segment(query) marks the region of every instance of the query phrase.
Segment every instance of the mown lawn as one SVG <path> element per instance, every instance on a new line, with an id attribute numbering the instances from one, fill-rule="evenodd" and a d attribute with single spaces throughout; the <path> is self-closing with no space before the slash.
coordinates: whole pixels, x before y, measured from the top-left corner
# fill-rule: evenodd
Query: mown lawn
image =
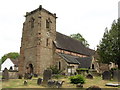
<path id="1" fill-rule="evenodd" d="M 26 86 L 23 85 L 23 83 L 24 79 L 9 79 L 11 80 L 4 82 L 6 81 L 2 82 L 2 88 L 49 88 L 47 86 L 39 85 L 37 85 L 37 78 L 34 78 L 30 80 L 26 80 L 28 81 L 28 85 Z M 118 88 L 116 87 L 109 87 L 104 85 L 107 83 L 112 83 L 110 82 L 114 83 L 118 83 L 114 81 L 102 80 L 101 77 L 94 77 L 94 79 L 86 79 L 86 83 L 82 86 L 85 88 L 87 88 L 93 85 L 99 86 L 101 88 Z M 62 87 L 63 88 L 76 88 L 76 85 L 75 84 L 71 84 L 69 79 L 67 78 L 69 77 L 64 78 L 66 77 L 61 77 L 63 78 L 56 79 L 60 81 L 64 80 L 65 82 Z"/>

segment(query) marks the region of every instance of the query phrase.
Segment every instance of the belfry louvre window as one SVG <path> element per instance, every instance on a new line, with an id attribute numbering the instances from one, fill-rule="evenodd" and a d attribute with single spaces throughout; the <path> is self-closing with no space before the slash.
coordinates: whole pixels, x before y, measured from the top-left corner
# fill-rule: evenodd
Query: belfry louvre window
<path id="1" fill-rule="evenodd" d="M 46 28 L 50 28 L 50 23 L 47 19 L 46 22 Z"/>

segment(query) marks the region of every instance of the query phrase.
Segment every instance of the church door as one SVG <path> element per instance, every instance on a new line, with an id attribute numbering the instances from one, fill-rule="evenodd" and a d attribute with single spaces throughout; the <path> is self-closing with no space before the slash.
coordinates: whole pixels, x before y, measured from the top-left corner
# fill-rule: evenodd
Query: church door
<path id="1" fill-rule="evenodd" d="M 32 64 L 29 64 L 30 73 L 33 74 L 34 69 Z"/>

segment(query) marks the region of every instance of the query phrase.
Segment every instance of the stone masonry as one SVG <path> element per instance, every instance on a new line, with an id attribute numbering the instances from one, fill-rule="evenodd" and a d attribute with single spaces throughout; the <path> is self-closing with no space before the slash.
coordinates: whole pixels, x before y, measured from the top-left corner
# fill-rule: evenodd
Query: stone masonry
<path id="1" fill-rule="evenodd" d="M 21 43 L 20 51 L 19 66 L 19 72 L 20 74 L 29 73 L 42 74 L 44 70 L 54 64 L 53 53 L 54 55 L 55 50 L 53 44 L 54 39 L 55 41 L 56 33 L 56 14 L 53 14 L 46 10 L 42 8 L 42 6 L 39 7 L 39 8 L 33 11 L 29 12 L 26 13 L 25 17 L 26 19 L 24 23 L 23 24 L 23 29 Z"/>

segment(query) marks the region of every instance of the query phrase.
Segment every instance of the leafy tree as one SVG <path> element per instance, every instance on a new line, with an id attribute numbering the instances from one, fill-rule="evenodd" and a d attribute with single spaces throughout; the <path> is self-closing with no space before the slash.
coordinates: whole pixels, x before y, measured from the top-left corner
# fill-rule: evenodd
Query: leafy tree
<path id="1" fill-rule="evenodd" d="M 15 52 L 10 52 L 10 53 L 3 55 L 0 60 L 2 64 L 7 58 L 14 59 L 15 59 L 19 57 L 19 53 Z"/>
<path id="2" fill-rule="evenodd" d="M 119 47 L 120 43 L 120 39 L 119 41 L 120 35 L 120 20 L 119 18 L 117 22 L 114 20 L 112 24 L 111 28 L 109 31 L 106 27 L 105 32 L 101 41 L 100 42 L 100 43 L 97 48 L 97 52 L 99 56 L 99 61 L 103 63 L 108 63 L 108 65 L 111 61 L 112 62 L 117 64 L 119 69 L 120 69 L 120 60 L 119 62 L 120 56 L 120 45 Z"/>
<path id="3" fill-rule="evenodd" d="M 79 33 L 75 34 L 71 34 L 70 37 L 75 39 L 81 41 L 83 45 L 87 46 L 85 47 L 89 47 L 89 46 L 88 42 L 83 38 L 83 36 Z"/>

